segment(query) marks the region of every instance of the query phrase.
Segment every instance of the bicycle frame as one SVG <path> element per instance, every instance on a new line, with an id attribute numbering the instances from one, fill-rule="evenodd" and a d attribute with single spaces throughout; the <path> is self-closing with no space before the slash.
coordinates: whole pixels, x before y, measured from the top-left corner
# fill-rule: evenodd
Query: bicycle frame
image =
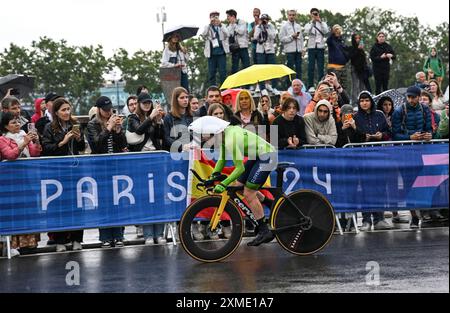
<path id="1" fill-rule="evenodd" d="M 220 195 L 222 198 L 219 207 L 215 209 L 213 216 L 210 222 L 210 230 L 215 231 L 220 221 L 220 218 L 223 212 L 228 201 L 230 201 L 242 211 L 250 220 L 254 226 L 259 225 L 251 209 L 248 207 L 237 193 L 237 191 L 243 190 L 244 186 L 240 186 L 232 187 L 228 187 L 226 191 Z M 266 190 L 270 192 L 274 195 L 274 204 L 270 210 L 270 214 L 271 216 L 275 209 L 281 204 L 282 200 L 286 200 L 290 202 L 298 211 L 305 220 L 306 218 L 302 212 L 295 204 L 291 199 L 284 194 L 281 187 L 266 187 L 259 190 Z M 298 224 L 278 229 L 273 229 L 274 232 L 278 232 L 286 230 L 295 227 L 303 225 L 304 222 Z"/>

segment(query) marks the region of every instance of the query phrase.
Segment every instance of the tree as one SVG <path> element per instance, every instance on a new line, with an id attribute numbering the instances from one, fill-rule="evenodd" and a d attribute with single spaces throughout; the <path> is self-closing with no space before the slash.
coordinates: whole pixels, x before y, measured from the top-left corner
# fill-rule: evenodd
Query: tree
<path id="1" fill-rule="evenodd" d="M 66 97 L 73 103 L 75 112 L 82 114 L 87 113 L 92 103 L 90 97 L 103 85 L 103 78 L 102 76 L 109 67 L 109 64 L 103 54 L 103 48 L 99 46 L 80 47 L 68 46 L 66 41 L 62 40 L 58 42 L 46 37 L 42 37 L 39 41 L 33 41 L 30 49 L 21 47 L 11 44 L 9 49 L 0 54 L 0 65 L 2 74 L 17 73 L 35 76 L 35 86 L 34 95 L 42 95 L 51 91 Z"/>
<path id="2" fill-rule="evenodd" d="M 130 57 L 128 53 L 125 49 L 121 48 L 114 55 L 110 60 L 111 64 L 121 70 L 122 74 L 122 78 L 126 81 L 125 91 L 134 95 L 139 85 L 144 85 L 148 87 L 150 93 L 162 93 L 162 88 L 159 82 L 159 71 L 162 55 L 162 51 L 151 51 L 147 52 L 140 50 L 135 53 Z"/>

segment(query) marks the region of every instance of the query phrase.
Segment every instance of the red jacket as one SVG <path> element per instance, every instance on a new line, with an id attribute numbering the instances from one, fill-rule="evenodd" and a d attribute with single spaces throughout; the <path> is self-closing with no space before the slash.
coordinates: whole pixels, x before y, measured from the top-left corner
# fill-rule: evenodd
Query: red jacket
<path id="1" fill-rule="evenodd" d="M 7 138 L 3 136 L 0 136 L 0 160 L 15 160 L 19 157 L 20 153 L 19 148 L 17 144 L 14 140 Z M 31 142 L 30 142 L 28 146 L 29 152 L 32 157 L 36 157 L 40 155 L 40 150 L 37 145 Z"/>

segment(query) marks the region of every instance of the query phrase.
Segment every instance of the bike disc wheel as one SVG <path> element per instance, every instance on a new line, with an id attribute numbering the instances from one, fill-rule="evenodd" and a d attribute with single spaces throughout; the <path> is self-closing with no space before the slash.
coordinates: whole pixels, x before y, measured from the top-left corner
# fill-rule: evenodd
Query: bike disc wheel
<path id="1" fill-rule="evenodd" d="M 209 224 L 215 209 L 219 207 L 221 200 L 221 196 L 207 196 L 197 200 L 187 208 L 182 217 L 179 226 L 179 233 L 182 246 L 187 253 L 193 258 L 202 262 L 218 262 L 230 256 L 238 247 L 243 236 L 243 221 L 240 210 L 229 201 L 225 207 L 221 221 L 215 232 L 209 231 Z M 229 227 L 226 234 L 224 227 Z M 200 237 L 199 233 L 203 234 Z"/>
<path id="2" fill-rule="evenodd" d="M 276 239 L 282 247 L 291 253 L 298 255 L 309 255 L 317 252 L 324 248 L 330 240 L 334 232 L 335 224 L 335 213 L 329 201 L 321 194 L 315 191 L 309 190 L 301 190 L 286 196 L 295 204 L 295 208 L 287 199 L 283 200 L 275 209 L 271 221 L 272 226 L 275 230 L 300 223 L 301 215 L 298 211 L 297 208 L 306 216 L 311 219 L 311 228 L 307 230 L 303 230 L 298 226 L 285 230 L 280 230 L 276 235 Z"/>

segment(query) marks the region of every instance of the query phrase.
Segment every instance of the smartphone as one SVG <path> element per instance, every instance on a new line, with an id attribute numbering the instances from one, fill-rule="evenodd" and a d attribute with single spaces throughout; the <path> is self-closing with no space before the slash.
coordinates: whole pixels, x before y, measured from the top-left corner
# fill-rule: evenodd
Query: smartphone
<path id="1" fill-rule="evenodd" d="M 351 113 L 347 114 L 345 114 L 344 117 L 344 121 L 351 121 L 353 118 L 353 114 Z"/>
<path id="2" fill-rule="evenodd" d="M 72 131 L 72 132 L 79 133 L 80 133 L 80 126 L 79 124 L 75 124 L 74 126 L 73 124 Z"/>

